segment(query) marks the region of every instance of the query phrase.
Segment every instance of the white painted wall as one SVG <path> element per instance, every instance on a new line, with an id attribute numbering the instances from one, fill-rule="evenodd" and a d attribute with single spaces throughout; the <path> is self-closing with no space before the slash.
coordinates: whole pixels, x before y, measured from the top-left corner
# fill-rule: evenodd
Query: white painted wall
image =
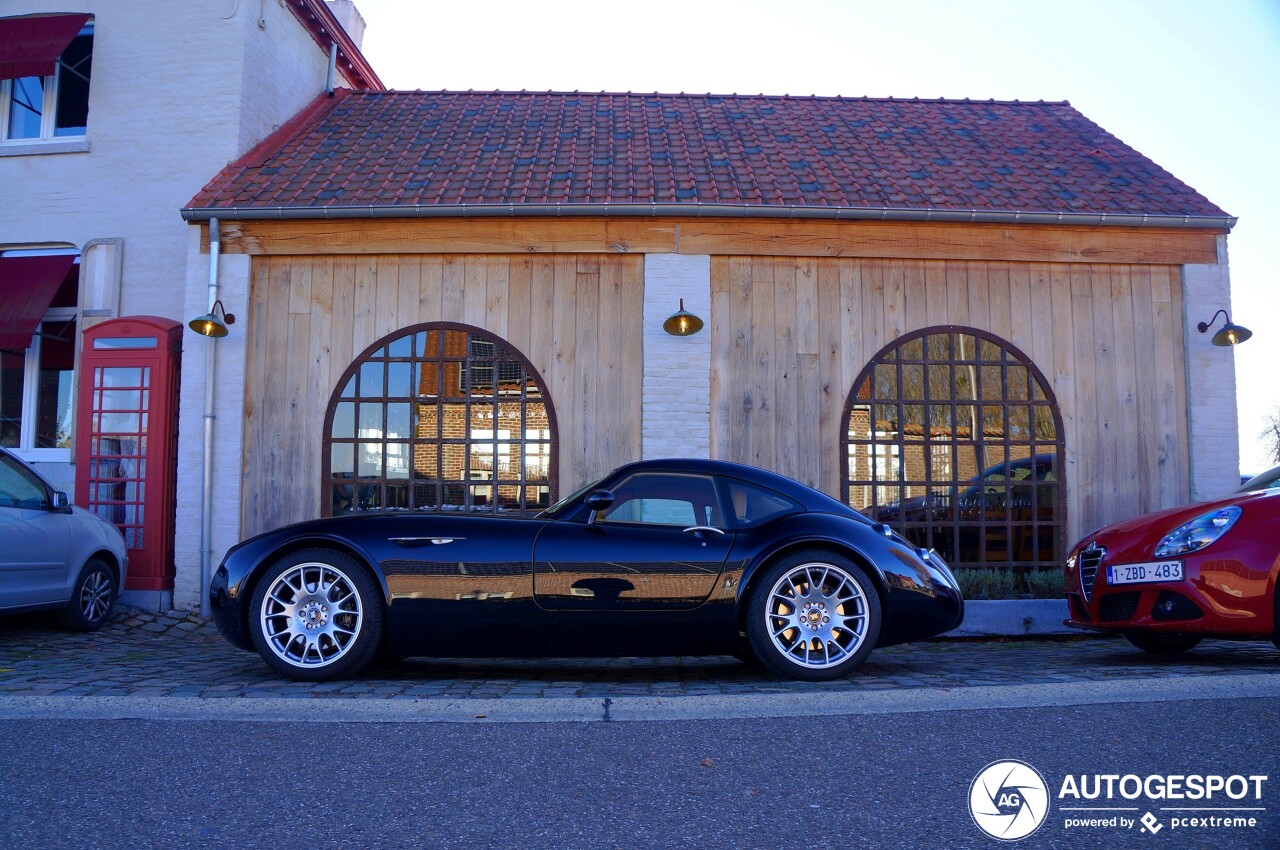
<path id="1" fill-rule="evenodd" d="M 101 239 L 121 239 L 119 315 L 150 314 L 185 321 L 206 311 L 207 256 L 198 253 L 198 228 L 182 221 L 178 210 L 223 168 L 295 114 L 324 90 L 329 55 L 279 0 L 212 0 L 196 3 L 168 3 L 157 0 L 67 0 L 54 11 L 91 13 L 95 28 L 87 139 L 67 145 L 44 144 L 35 149 L 0 143 L 0 249 L 52 243 L 80 247 Z M 188 503 L 199 496 L 205 340 L 190 332 L 185 335 L 180 411 L 177 604 L 189 608 L 197 603 L 196 578 L 188 567 L 198 561 L 199 511 Z M 238 538 L 241 407 L 237 392 L 243 383 L 242 333 L 219 342 L 219 439 L 227 441 L 219 453 L 217 559 Z M 246 258 L 226 258 L 224 301 L 229 311 L 242 313 L 248 274 Z M 0 0 L 0 17 L 50 12 L 48 0 Z M 68 463 L 41 463 L 38 468 L 60 488 L 74 490 L 75 468 Z"/>
<path id="2" fill-rule="evenodd" d="M 1220 316 L 1206 333 L 1199 333 L 1197 324 L 1209 321 L 1219 308 L 1231 313 L 1227 236 L 1218 236 L 1217 265 L 1184 265 L 1182 274 L 1187 380 L 1191 497 L 1194 502 L 1217 498 L 1239 488 L 1239 445 L 1234 348 L 1214 346 L 1210 341 L 1224 321 Z"/>
<path id="3" fill-rule="evenodd" d="M 644 268 L 643 336 L 644 356 L 643 387 L 642 457 L 646 459 L 676 457 L 710 458 L 711 301 L 710 256 L 667 254 L 647 254 Z M 687 311 L 699 316 L 707 325 L 701 332 L 687 337 L 672 336 L 663 331 L 662 323 L 678 309 L 682 297 Z"/>

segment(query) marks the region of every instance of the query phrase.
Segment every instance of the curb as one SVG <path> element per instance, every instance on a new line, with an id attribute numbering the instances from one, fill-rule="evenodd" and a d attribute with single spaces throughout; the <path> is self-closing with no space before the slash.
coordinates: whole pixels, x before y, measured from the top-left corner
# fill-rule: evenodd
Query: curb
<path id="1" fill-rule="evenodd" d="M 1075 634 L 1080 633 L 1061 624 L 1070 616 L 1066 599 L 1029 599 L 1025 600 L 984 600 L 966 601 L 964 620 L 958 628 L 946 633 L 940 637 L 1029 636 Z"/>

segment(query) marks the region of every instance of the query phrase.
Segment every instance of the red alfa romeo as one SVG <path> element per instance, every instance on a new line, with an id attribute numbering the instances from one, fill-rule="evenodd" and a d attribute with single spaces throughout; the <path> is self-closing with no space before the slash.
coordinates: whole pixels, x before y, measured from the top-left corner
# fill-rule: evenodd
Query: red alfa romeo
<path id="1" fill-rule="evenodd" d="M 1280 487 L 1262 490 L 1248 488 L 1227 498 L 1144 515 L 1106 527 L 1087 536 L 1074 547 L 1066 562 L 1065 587 L 1070 609 L 1069 627 L 1122 633 L 1134 645 L 1149 652 L 1167 654 L 1189 650 L 1206 637 L 1234 639 L 1272 639 L 1280 646 L 1280 595 L 1276 590 L 1280 564 Z"/>

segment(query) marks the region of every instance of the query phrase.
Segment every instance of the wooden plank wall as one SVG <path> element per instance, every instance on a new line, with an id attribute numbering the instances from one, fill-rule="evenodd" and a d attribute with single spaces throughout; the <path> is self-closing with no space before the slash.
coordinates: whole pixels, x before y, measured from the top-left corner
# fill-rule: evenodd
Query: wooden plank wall
<path id="1" fill-rule="evenodd" d="M 840 459 L 842 413 L 850 390 L 869 358 L 902 334 L 931 326 L 953 324 L 983 329 L 1015 345 L 1041 370 L 1057 398 L 1065 428 L 1068 536 L 1073 540 L 1106 522 L 1185 502 L 1189 495 L 1181 294 L 1178 266 L 719 256 L 712 259 L 712 366 L 714 373 L 711 428 L 713 456 L 768 467 L 840 497 L 844 471 Z"/>
<path id="2" fill-rule="evenodd" d="M 538 370 L 557 412 L 559 487 L 563 495 L 619 465 L 641 457 L 642 326 L 643 260 L 640 255 L 406 255 L 258 256 L 253 258 L 245 395 L 242 537 L 319 514 L 322 430 L 327 404 L 342 373 L 368 346 L 389 333 L 420 323 L 438 321 L 465 323 L 486 329 L 521 351 Z"/>

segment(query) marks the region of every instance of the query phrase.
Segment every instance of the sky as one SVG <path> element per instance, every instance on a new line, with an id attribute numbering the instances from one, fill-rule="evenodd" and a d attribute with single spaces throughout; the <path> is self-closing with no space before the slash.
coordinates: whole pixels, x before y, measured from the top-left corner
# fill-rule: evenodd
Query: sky
<path id="1" fill-rule="evenodd" d="M 1268 414 L 1280 408 L 1280 258 L 1271 250 L 1272 234 L 1280 234 L 1280 171 L 1273 157 L 1280 144 L 1280 0 L 1075 0 L 1050 3 L 1030 0 L 655 0 L 634 4 L 545 0 L 536 3 L 499 0 L 451 4 L 407 0 L 355 0 L 368 25 L 362 50 L 386 85 L 395 89 L 617 91 L 1069 100 L 1079 111 L 1240 219 L 1228 240 L 1232 285 L 1231 319 L 1255 332 L 1252 339 L 1221 354 L 1236 357 L 1242 473 L 1257 473 L 1273 465 L 1259 436 Z"/>

